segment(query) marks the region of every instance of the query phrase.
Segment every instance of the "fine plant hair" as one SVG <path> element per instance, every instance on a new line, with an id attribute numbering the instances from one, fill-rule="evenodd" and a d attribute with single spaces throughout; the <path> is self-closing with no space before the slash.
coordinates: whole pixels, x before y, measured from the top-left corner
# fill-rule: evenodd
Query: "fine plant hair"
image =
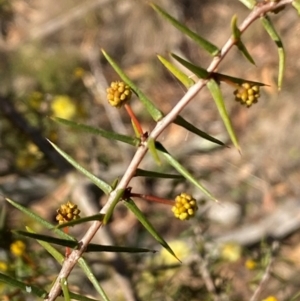
<path id="1" fill-rule="evenodd" d="M 62 281 L 68 278 L 74 267 L 88 248 L 97 231 L 107 223 L 117 203 L 122 201 L 126 202 L 127 193 L 130 199 L 130 188 L 129 183 L 136 174 L 140 165 L 149 150 L 156 159 L 156 155 L 163 156 L 170 156 L 164 148 L 157 140 L 170 124 L 174 122 L 191 131 L 197 132 L 181 120 L 179 116 L 182 111 L 201 91 L 207 85 L 217 105 L 222 119 L 234 146 L 240 151 L 238 142 L 229 118 L 226 114 L 226 109 L 221 95 L 220 82 L 229 83 L 238 88 L 247 83 L 262 87 L 266 84 L 254 82 L 239 78 L 238 73 L 236 78 L 217 73 L 217 69 L 232 48 L 236 45 L 249 61 L 253 61 L 241 38 L 246 30 L 257 20 L 262 19 L 270 25 L 271 21 L 269 17 L 272 13 L 284 14 L 285 6 L 293 5 L 299 11 L 300 1 L 286 0 L 257 2 L 253 0 L 239 0 L 250 9 L 248 16 L 238 26 L 235 16 L 232 21 L 232 33 L 222 48 L 215 50 L 207 41 L 202 42 L 202 47 L 210 53 L 213 58 L 207 69 L 205 70 L 174 55 L 175 59 L 193 72 L 197 78 L 192 84 L 188 84 L 189 77 L 181 74 L 173 65 L 169 65 L 163 58 L 162 63 L 182 82 L 186 81 L 188 89 L 185 94 L 170 111 L 160 115 L 154 106 L 154 111 L 148 110 L 157 124 L 149 133 L 139 137 L 134 156 L 118 182 L 107 190 L 108 197 L 106 202 L 99 213 L 99 218 L 93 221 L 87 231 L 69 255 L 65 257 L 61 270 L 51 288 L 44 297 L 44 301 L 53 301 L 62 293 Z M 123 80 L 139 98 L 144 95 L 137 87 L 131 86 L 131 82 L 111 57 L 103 50 L 104 56 Z M 278 79 L 279 88 L 281 87 L 284 64 L 284 50 L 280 38 L 271 34 L 276 31 L 269 32 L 265 22 L 264 26 L 277 45 L 280 59 Z M 52 143 L 53 147 L 77 169 L 95 183 L 101 182 L 98 187 L 102 187 L 102 180 L 92 176 L 57 146 Z M 84 126 L 56 118 L 56 122 L 82 130 L 87 130 Z M 194 178 L 185 172 L 184 167 L 177 167 L 177 170 L 183 177 L 195 184 Z M 161 9 L 157 5 L 151 6 L 168 21 L 172 23 L 172 19 Z M 200 184 L 200 188 L 206 196 L 214 201 L 223 201 L 216 200 L 210 192 Z M 202 132 L 201 136 L 213 142 L 211 136 Z M 153 104 L 147 100 L 142 101 L 149 108 Z M 188 28 L 180 28 L 184 34 L 188 35 Z M 178 28 L 182 25 L 174 20 L 173 25 Z M 174 166 L 175 159 L 171 157 L 169 163 Z M 108 139 L 119 140 L 112 136 Z M 164 243 L 160 242 L 165 248 Z"/>

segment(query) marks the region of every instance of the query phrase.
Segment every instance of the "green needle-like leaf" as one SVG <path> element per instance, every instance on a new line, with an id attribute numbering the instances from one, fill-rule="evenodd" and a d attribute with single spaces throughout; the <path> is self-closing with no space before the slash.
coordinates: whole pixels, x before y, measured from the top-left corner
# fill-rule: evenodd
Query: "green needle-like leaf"
<path id="1" fill-rule="evenodd" d="M 46 291 L 43 289 L 32 285 L 27 283 L 22 282 L 16 279 L 4 274 L 0 273 L 0 283 L 4 283 L 10 286 L 18 288 L 23 291 L 27 293 L 27 294 L 31 294 L 39 297 L 44 299 L 47 295 L 47 291 Z"/>
<path id="2" fill-rule="evenodd" d="M 158 243 L 159 243 L 172 255 L 177 259 L 180 261 L 167 243 L 162 237 L 156 230 L 136 205 L 132 199 L 128 199 L 124 201 L 125 206 L 130 210 L 132 211 L 132 212 L 145 228 L 155 239 Z"/>
<path id="3" fill-rule="evenodd" d="M 124 193 L 125 189 L 119 189 L 116 194 L 113 201 L 104 217 L 103 222 L 104 225 L 107 224 L 110 219 L 115 207 L 121 199 Z"/>
<path id="4" fill-rule="evenodd" d="M 53 231 L 55 233 L 62 238 L 72 240 L 74 241 L 75 239 L 71 236 L 62 231 L 63 230 L 57 229 L 54 226 L 54 225 L 45 220 L 35 213 L 29 209 L 16 202 L 13 201 L 13 200 L 6 198 L 7 203 L 8 202 L 13 206 L 18 209 L 25 214 L 46 228 Z"/>
<path id="5" fill-rule="evenodd" d="M 146 108 L 148 112 L 156 122 L 163 118 L 163 113 L 155 107 L 155 106 L 142 92 L 128 77 L 117 64 L 103 49 L 102 52 L 105 57 L 109 63 L 118 74 L 125 83 L 130 86 L 130 87 L 135 93 L 139 98 Z"/>
<path id="6" fill-rule="evenodd" d="M 234 15 L 231 20 L 231 26 L 233 37 L 236 41 L 239 41 L 240 39 L 241 33 L 237 25 L 237 17 L 238 16 Z"/>
<path id="7" fill-rule="evenodd" d="M 213 56 L 219 55 L 218 54 L 220 50 L 219 49 L 219 48 L 214 45 L 194 32 L 192 31 L 187 27 L 178 21 L 170 15 L 160 7 L 157 5 L 152 3 L 150 4 L 154 10 L 160 14 L 175 27 L 187 36 L 188 36 L 194 41 L 201 47 Z"/>
<path id="8" fill-rule="evenodd" d="M 51 245 L 47 242 L 41 240 L 37 240 L 38 243 L 54 258 L 55 258 L 58 263 L 62 264 L 64 261 L 65 257 Z M 31 228 L 27 227 L 26 226 L 26 230 L 30 233 L 32 233 L 36 234 Z"/>
<path id="9" fill-rule="evenodd" d="M 70 293 L 68 287 L 68 282 L 67 278 L 63 277 L 60 279 L 60 283 L 62 290 L 64 298 L 65 301 L 70 301 Z"/>
<path id="10" fill-rule="evenodd" d="M 189 62 L 180 57 L 175 54 L 172 53 L 171 56 L 184 66 L 191 71 L 200 78 L 205 79 L 206 79 L 209 77 L 209 73 L 204 69 Z"/>
<path id="11" fill-rule="evenodd" d="M 107 131 L 99 128 L 95 128 L 90 126 L 78 123 L 68 120 L 57 117 L 52 117 L 53 120 L 59 123 L 70 127 L 80 131 L 96 135 L 99 135 L 107 139 L 120 141 L 134 146 L 138 146 L 140 143 L 140 139 L 120 134 L 113 132 Z"/>
<path id="12" fill-rule="evenodd" d="M 27 237 L 46 242 L 74 249 L 78 247 L 79 245 L 80 244 L 76 241 L 72 241 L 63 239 L 60 239 L 53 237 L 45 235 L 27 232 L 18 230 L 19 231 L 13 231 L 13 233 Z M 129 253 L 150 252 L 156 252 L 154 251 L 149 249 L 132 247 L 114 246 L 107 245 L 89 244 L 86 249 L 85 252 L 122 252 Z"/>
<path id="13" fill-rule="evenodd" d="M 155 140 L 153 138 L 149 138 L 147 142 L 148 148 L 150 152 L 150 153 L 154 159 L 155 162 L 159 165 L 161 165 L 161 162 L 155 146 Z"/>
<path id="14" fill-rule="evenodd" d="M 294 0 L 292 3 L 292 4 L 297 11 L 300 16 L 300 0 Z"/>
<path id="15" fill-rule="evenodd" d="M 67 222 L 58 225 L 53 228 L 55 228 L 59 229 L 67 227 L 69 227 L 84 223 L 91 221 L 101 221 L 103 220 L 105 215 L 103 214 L 98 214 L 94 215 L 77 219 Z"/>
<path id="16" fill-rule="evenodd" d="M 190 78 L 184 73 L 180 70 L 173 64 L 167 60 L 163 57 L 159 55 L 157 55 L 158 58 L 165 67 L 181 82 L 186 88 L 190 88 L 193 84 L 194 86 L 194 81 Z"/>
<path id="17" fill-rule="evenodd" d="M 57 146 L 55 144 L 48 140 L 49 142 L 57 151 L 59 153 L 72 165 L 79 171 L 87 177 L 98 187 L 106 194 L 109 194 L 112 190 L 111 186 L 102 180 L 98 178 L 84 168 L 79 164 L 70 156 L 63 151 Z"/>
<path id="18" fill-rule="evenodd" d="M 169 174 L 157 172 L 149 171 L 147 170 L 137 169 L 135 175 L 135 177 L 142 176 L 140 177 L 157 178 L 175 179 L 183 179 L 183 176 L 181 175 Z"/>
<path id="19" fill-rule="evenodd" d="M 237 149 L 240 151 L 240 146 L 239 148 L 238 140 L 235 133 L 229 116 L 226 109 L 222 94 L 219 86 L 214 79 L 210 79 L 207 84 L 207 86 L 211 93 L 219 111 L 219 113 L 224 123 L 231 140 Z"/>
<path id="20" fill-rule="evenodd" d="M 237 17 L 238 16 L 234 15 L 231 21 L 231 25 L 233 37 L 234 41 L 235 39 L 235 44 L 237 47 L 242 53 L 248 61 L 255 65 L 255 63 L 253 59 L 250 54 L 241 40 L 241 33 L 237 25 Z"/>
<path id="21" fill-rule="evenodd" d="M 197 135 L 211 142 L 224 146 L 225 144 L 219 140 L 211 136 L 197 128 L 193 125 L 187 121 L 182 117 L 179 114 L 173 122 L 174 123 L 180 126 Z"/>
<path id="22" fill-rule="evenodd" d="M 278 80 L 278 90 L 281 90 L 284 72 L 285 66 L 285 53 L 284 49 L 283 44 L 271 21 L 268 16 L 266 16 L 261 18 L 261 21 L 263 25 L 267 32 L 275 43 L 276 43 L 278 50 L 279 61 Z"/>
<path id="23" fill-rule="evenodd" d="M 108 252 L 127 253 L 154 253 L 157 251 L 149 249 L 145 248 L 130 247 L 118 246 L 99 245 L 93 244 L 89 244 L 86 250 L 86 252 Z"/>
<path id="24" fill-rule="evenodd" d="M 256 1 L 254 0 L 238 0 L 241 2 L 248 8 L 251 10 L 255 7 L 256 3 Z"/>
<path id="25" fill-rule="evenodd" d="M 255 65 L 255 62 L 250 54 L 241 40 L 239 40 L 236 44 L 237 48 L 241 51 L 247 60 L 254 65 Z"/>
<path id="26" fill-rule="evenodd" d="M 42 225 L 46 228 L 53 231 L 55 233 L 62 238 L 74 241 L 77 241 L 73 237 L 67 234 L 61 230 L 60 229 L 56 229 L 52 224 L 45 220 L 32 211 L 16 202 L 13 201 L 7 198 L 6 197 L 6 201 L 10 203 L 13 206 L 18 209 L 25 214 Z M 80 266 L 97 291 L 104 301 L 109 301 L 109 300 L 101 286 L 84 259 L 83 258 L 79 258 L 78 262 Z M 43 241 L 39 241 L 40 245 Z M 45 249 L 48 251 L 48 248 Z M 58 256 L 58 260 L 60 260 Z M 43 243 L 47 244 L 46 242 Z"/>
<path id="27" fill-rule="evenodd" d="M 51 236 L 34 233 L 18 230 L 11 231 L 18 235 L 19 235 L 35 239 L 37 240 L 46 242 L 62 246 L 67 247 L 74 248 L 78 247 L 78 242 L 76 241 L 71 240 L 61 239 L 54 237 Z"/>
<path id="28" fill-rule="evenodd" d="M 238 78 L 234 77 L 219 73 L 212 73 L 211 76 L 214 79 L 218 82 L 224 81 L 225 82 L 230 82 L 235 83 L 239 85 L 242 85 L 243 83 L 247 83 L 260 86 L 267 86 L 269 85 L 260 82 L 252 81 L 251 81 L 247 79 Z"/>
<path id="29" fill-rule="evenodd" d="M 79 264 L 82 269 L 87 277 L 91 282 L 97 291 L 104 301 L 110 301 L 106 294 L 101 286 L 100 287 L 99 281 L 95 276 L 90 268 L 87 264 L 85 260 L 81 257 L 78 261 Z M 73 297 L 71 293 L 72 299 Z"/>
<path id="30" fill-rule="evenodd" d="M 97 301 L 100 299 L 95 299 L 87 297 L 84 296 L 76 293 L 70 292 L 69 293 L 70 297 L 73 301 L 74 298 L 74 300 L 85 301 Z M 105 300 L 110 301 L 107 299 L 107 298 L 103 300 Z"/>
<path id="31" fill-rule="evenodd" d="M 216 199 L 200 182 L 184 167 L 173 157 L 171 156 L 163 146 L 161 143 L 157 142 L 156 145 L 157 150 L 160 151 L 169 163 L 171 165 L 181 174 L 189 181 L 197 187 L 206 195 L 210 198 L 216 201 Z"/>

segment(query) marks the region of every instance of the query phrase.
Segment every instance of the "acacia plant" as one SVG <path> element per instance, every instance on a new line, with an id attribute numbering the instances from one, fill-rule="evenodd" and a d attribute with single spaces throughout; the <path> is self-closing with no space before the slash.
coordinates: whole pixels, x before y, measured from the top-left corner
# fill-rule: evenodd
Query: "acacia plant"
<path id="1" fill-rule="evenodd" d="M 183 220 L 191 218 L 195 215 L 200 203 L 187 193 L 183 192 L 172 200 L 166 199 L 162 196 L 141 195 L 133 192 L 135 187 L 129 185 L 133 177 L 138 176 L 165 178 L 179 178 L 190 182 L 202 191 L 206 198 L 217 201 L 210 191 L 203 186 L 157 139 L 172 122 L 199 136 L 223 147 L 228 147 L 223 142 L 200 130 L 179 115 L 182 111 L 206 85 L 213 98 L 231 141 L 235 148 L 240 152 L 240 146 L 222 96 L 221 83 L 228 84 L 233 87 L 233 93 L 237 102 L 249 108 L 259 100 L 260 90 L 266 84 L 248 79 L 240 78 L 238 73 L 234 76 L 218 73 L 217 69 L 230 50 L 236 46 L 250 63 L 254 64 L 254 60 L 242 40 L 243 33 L 256 21 L 260 21 L 263 27 L 275 43 L 278 50 L 279 63 L 278 78 L 278 91 L 282 87 L 285 61 L 285 54 L 283 45 L 279 35 L 272 24 L 272 14 L 281 14 L 284 19 L 284 8 L 291 4 L 300 14 L 300 0 L 267 0 L 263 1 L 247 0 L 239 0 L 250 10 L 248 15 L 242 22 L 238 22 L 237 17 L 233 15 L 231 24 L 232 34 L 221 48 L 200 36 L 178 21 L 162 8 L 155 4 L 150 4 L 153 9 L 163 18 L 196 43 L 211 55 L 212 61 L 207 69 L 188 61 L 171 52 L 170 57 L 192 72 L 192 77 L 187 75 L 170 60 L 158 54 L 158 60 L 186 87 L 186 93 L 169 112 L 163 112 L 158 108 L 151 101 L 122 70 L 115 60 L 103 49 L 103 55 L 115 71 L 119 78 L 107 88 L 107 99 L 112 106 L 119 108 L 125 108 L 131 118 L 133 129 L 132 136 L 127 136 L 67 120 L 59 118 L 53 118 L 56 122 L 80 131 L 86 132 L 131 145 L 135 149 L 135 153 L 123 176 L 112 184 L 108 184 L 85 169 L 55 144 L 49 141 L 56 150 L 72 165 L 103 191 L 107 196 L 107 200 L 100 212 L 86 218 L 79 218 L 80 210 L 70 202 L 59 209 L 57 219 L 60 225 L 56 227 L 44 220 L 36 214 L 7 198 L 8 202 L 55 233 L 59 238 L 34 233 L 29 227 L 26 231 L 15 231 L 19 234 L 36 240 L 62 265 L 61 269 L 49 291 L 31 284 L 24 283 L 0 273 L 0 280 L 42 298 L 46 301 L 53 301 L 63 293 L 65 300 L 75 299 L 82 300 L 93 300 L 93 299 L 69 292 L 67 280 L 75 265 L 79 264 L 88 277 L 103 300 L 109 300 L 82 256 L 86 252 L 151 252 L 151 250 L 134 247 L 102 246 L 90 243 L 100 227 L 105 227 L 112 215 L 117 204 L 123 205 L 133 212 L 136 217 L 150 234 L 170 253 L 177 259 L 176 255 L 167 243 L 134 202 L 133 197 L 145 198 L 149 201 L 170 205 L 176 218 Z M 158 165 L 165 159 L 180 175 L 165 174 L 138 168 L 149 150 L 154 160 Z M 155 127 L 149 132 L 144 131 L 130 104 L 131 97 L 141 101 L 148 113 L 156 123 Z M 93 221 L 87 232 L 78 241 L 67 233 L 67 227 L 88 221 Z M 51 244 L 56 244 L 67 247 L 66 254 L 62 256 Z M 64 231 L 59 230 L 64 227 Z"/>

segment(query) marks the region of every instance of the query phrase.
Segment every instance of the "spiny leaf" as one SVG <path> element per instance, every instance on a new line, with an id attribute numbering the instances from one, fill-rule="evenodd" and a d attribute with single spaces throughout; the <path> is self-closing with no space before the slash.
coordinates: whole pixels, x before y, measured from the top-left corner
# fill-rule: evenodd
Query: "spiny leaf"
<path id="1" fill-rule="evenodd" d="M 88 265 L 87 264 L 85 260 L 81 257 L 78 261 L 79 264 L 82 269 L 87 277 L 91 282 L 97 291 L 104 301 L 110 301 L 102 287 L 100 286 L 99 281 L 95 276 Z"/>
<path id="2" fill-rule="evenodd" d="M 108 252 L 127 253 L 156 253 L 156 251 L 154 250 L 149 249 L 145 248 L 130 247 L 118 246 L 111 246 L 103 245 L 89 244 L 87 248 L 86 252 Z"/>
<path id="3" fill-rule="evenodd" d="M 232 141 L 236 148 L 240 151 L 240 149 L 236 135 L 232 126 L 232 124 L 229 116 L 226 109 L 221 91 L 219 86 L 214 79 L 210 79 L 207 84 L 207 86 L 211 93 L 219 111 L 221 117 L 224 123 L 228 133 Z"/>
<path id="4" fill-rule="evenodd" d="M 55 144 L 48 140 L 51 145 L 55 148 L 57 152 L 61 154 L 65 159 L 79 171 L 92 181 L 95 185 L 101 189 L 105 194 L 109 194 L 112 190 L 111 186 L 88 171 L 79 164 L 70 156 L 63 151 L 57 146 Z"/>
<path id="5" fill-rule="evenodd" d="M 137 127 L 135 121 L 134 123 L 133 119 L 131 119 L 131 123 L 135 134 L 137 140 L 141 141 L 140 139 L 141 135 Z"/>
<path id="6" fill-rule="evenodd" d="M 188 180 L 197 187 L 206 195 L 210 198 L 214 200 L 216 200 L 216 199 L 200 182 L 184 167 L 173 157 L 169 154 L 167 150 L 165 149 L 161 143 L 157 142 L 156 143 L 156 147 L 158 151 L 160 151 L 170 164 L 181 174 Z"/>
<path id="7" fill-rule="evenodd" d="M 292 4 L 297 11 L 300 16 L 300 0 L 294 0 L 292 3 Z"/>
<path id="8" fill-rule="evenodd" d="M 99 213 L 94 215 L 82 218 L 77 219 L 67 222 L 60 224 L 53 228 L 61 229 L 62 228 L 69 227 L 84 223 L 91 221 L 101 221 L 103 220 L 105 215 Z"/>
<path id="9" fill-rule="evenodd" d="M 59 236 L 66 239 L 76 241 L 73 237 L 67 234 L 61 230 L 60 229 L 56 229 L 52 224 L 42 218 L 32 211 L 16 202 L 13 201 L 7 198 L 6 197 L 6 201 L 22 212 L 48 229 L 51 230 Z M 87 277 L 91 282 L 94 286 L 96 290 L 102 298 L 103 300 L 108 301 L 109 301 L 109 299 L 100 285 L 98 280 L 96 278 L 83 258 L 79 258 L 78 262 L 80 266 L 83 270 Z"/>
<path id="10" fill-rule="evenodd" d="M 167 243 L 162 237 L 156 230 L 144 215 L 136 205 L 132 199 L 128 199 L 124 201 L 125 206 L 130 210 L 132 211 L 132 212 L 137 218 L 145 228 L 155 239 L 159 243 L 172 255 L 177 259 L 180 261 Z"/>
<path id="11" fill-rule="evenodd" d="M 238 16 L 234 15 L 231 20 L 231 26 L 233 37 L 236 41 L 239 41 L 240 39 L 241 33 L 237 25 L 237 17 Z"/>
<path id="12" fill-rule="evenodd" d="M 138 146 L 140 143 L 140 139 L 112 132 L 86 125 L 78 123 L 68 120 L 57 117 L 52 117 L 53 120 L 59 123 L 84 132 L 92 134 L 99 135 L 107 139 L 120 141 L 134 146 Z"/>
<path id="13" fill-rule="evenodd" d="M 60 283 L 62 290 L 64 298 L 65 301 L 70 301 L 70 293 L 68 287 L 68 282 L 67 278 L 63 277 L 60 279 Z"/>
<path id="14" fill-rule="evenodd" d="M 121 78 L 135 93 L 139 98 L 146 108 L 148 112 L 152 117 L 155 121 L 158 121 L 164 117 L 163 113 L 155 107 L 155 106 L 142 92 L 128 77 L 117 64 L 103 49 L 102 52 L 105 57 L 109 63 L 118 74 Z"/>
<path id="15" fill-rule="evenodd" d="M 150 3 L 150 4 L 154 10 L 158 12 L 160 14 L 175 27 L 187 36 L 188 36 L 193 40 L 201 47 L 213 56 L 219 55 L 218 54 L 220 50 L 219 49 L 219 48 L 214 45 L 194 32 L 192 31 L 187 27 L 178 21 L 157 5 L 152 3 Z"/>
<path id="16" fill-rule="evenodd" d="M 66 247 L 74 248 L 78 247 L 78 242 L 76 241 L 71 240 L 61 239 L 54 237 L 51 236 L 34 233 L 18 230 L 13 230 L 12 232 L 18 235 L 19 235 L 35 239 L 41 241 L 50 243 Z"/>
<path id="17" fill-rule="evenodd" d="M 23 291 L 28 294 L 32 294 L 41 298 L 46 298 L 48 292 L 43 289 L 24 282 L 22 282 L 16 279 L 4 274 L 0 273 L 0 282 L 4 283 L 10 286 L 15 287 Z"/>
<path id="18" fill-rule="evenodd" d="M 255 7 L 256 3 L 256 1 L 254 0 L 238 0 L 241 2 L 248 8 L 251 10 Z"/>
<path id="19" fill-rule="evenodd" d="M 73 301 L 74 298 L 74 300 L 85 301 L 97 301 L 100 299 L 95 299 L 91 298 L 78 294 L 71 292 L 69 292 L 70 297 Z M 103 299 L 109 301 L 109 299 L 105 298 L 107 299 Z"/>
<path id="20" fill-rule="evenodd" d="M 213 137 L 197 128 L 193 125 L 187 121 L 182 117 L 179 114 L 173 122 L 174 123 L 180 126 L 197 135 L 211 142 L 224 146 L 225 144 L 219 140 Z"/>
<path id="21" fill-rule="evenodd" d="M 186 88 L 190 88 L 193 84 L 194 86 L 194 81 L 190 78 L 184 73 L 180 70 L 173 64 L 161 56 L 159 55 L 157 55 L 158 58 L 165 67 L 181 82 Z"/>
<path id="22" fill-rule="evenodd" d="M 189 62 L 180 57 L 175 54 L 172 53 L 171 56 L 179 62 L 184 66 L 191 71 L 200 78 L 205 79 L 206 79 L 209 77 L 209 73 L 204 69 Z"/>
<path id="23" fill-rule="evenodd" d="M 183 176 L 181 175 L 169 174 L 157 172 L 149 171 L 147 170 L 137 169 L 135 175 L 133 176 L 137 177 L 139 176 L 143 177 L 156 178 L 176 179 L 183 179 Z"/>
<path id="24" fill-rule="evenodd" d="M 116 193 L 111 205 L 110 206 L 103 220 L 103 223 L 104 225 L 107 224 L 110 219 L 115 207 L 121 199 L 125 191 L 125 189 L 118 189 L 116 192 Z"/>
<path id="25" fill-rule="evenodd" d="M 161 162 L 159 156 L 155 147 L 155 140 L 153 138 L 149 138 L 147 142 L 148 148 L 150 152 L 150 153 L 154 159 L 157 164 L 160 165 L 161 165 Z"/>
<path id="26" fill-rule="evenodd" d="M 79 243 L 76 241 L 72 241 L 68 240 L 60 239 L 50 236 L 27 232 L 18 230 L 19 231 L 13 231 L 13 233 L 38 240 L 41 241 L 47 242 L 58 245 L 75 249 L 75 248 L 79 247 Z M 122 252 L 129 253 L 150 252 L 156 252 L 154 251 L 149 249 L 132 247 L 114 246 L 107 245 L 89 244 L 86 249 L 85 252 Z"/>
<path id="27" fill-rule="evenodd" d="M 241 40 L 239 40 L 236 44 L 237 48 L 241 51 L 247 60 L 254 65 L 255 65 L 255 62 L 250 54 Z"/>
<path id="28" fill-rule="evenodd" d="M 238 16 L 234 15 L 231 21 L 231 25 L 234 41 L 235 39 L 235 44 L 245 57 L 247 59 L 253 64 L 255 65 L 255 63 L 253 59 L 250 54 L 241 40 L 241 33 L 237 25 L 237 17 Z"/>
<path id="29" fill-rule="evenodd" d="M 235 83 L 239 85 L 242 85 L 243 83 L 247 83 L 260 86 L 267 86 L 269 85 L 260 82 L 252 81 L 251 81 L 247 79 L 238 78 L 234 77 L 219 73 L 213 73 L 212 72 L 211 77 L 218 82 L 225 81 L 223 82 L 231 83 Z"/>
<path id="30" fill-rule="evenodd" d="M 278 80 L 278 88 L 279 92 L 281 90 L 284 72 L 285 64 L 285 53 L 284 48 L 282 42 L 271 21 L 268 16 L 266 16 L 261 18 L 261 21 L 265 29 L 277 46 L 278 50 L 279 61 Z"/>
<path id="31" fill-rule="evenodd" d="M 65 257 L 51 245 L 47 242 L 41 240 L 37 240 L 38 243 L 54 258 L 55 258 L 56 261 L 61 264 L 64 262 Z M 26 227 L 26 229 L 29 233 L 33 233 L 35 234 L 37 233 L 30 228 L 31 227 Z"/>
<path id="32" fill-rule="evenodd" d="M 10 199 L 6 198 L 6 201 L 19 210 L 46 228 L 53 231 L 55 233 L 59 236 L 65 239 L 74 240 L 72 241 L 76 240 L 71 236 L 60 230 L 55 228 L 53 225 L 38 215 L 34 212 L 18 203 Z"/>

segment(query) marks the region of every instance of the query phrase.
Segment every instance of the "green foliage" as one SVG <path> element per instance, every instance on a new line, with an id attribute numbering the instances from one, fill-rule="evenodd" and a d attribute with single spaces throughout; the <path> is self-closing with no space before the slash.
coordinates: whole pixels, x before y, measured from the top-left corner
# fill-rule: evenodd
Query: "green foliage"
<path id="1" fill-rule="evenodd" d="M 256 98 L 260 97 L 259 88 L 267 84 L 246 80 L 238 75 L 234 77 L 217 72 L 218 66 L 233 46 L 237 46 L 248 61 L 255 65 L 254 60 L 241 39 L 245 30 L 259 17 L 266 31 L 277 46 L 279 59 L 278 90 L 282 87 L 285 63 L 285 54 L 281 38 L 275 29 L 268 15 L 271 11 L 277 13 L 284 7 L 279 1 L 275 1 L 272 6 L 266 1 L 257 5 L 256 1 L 240 0 L 250 11 L 249 24 L 238 27 L 236 14 L 232 19 L 231 24 L 232 35 L 222 49 L 197 34 L 156 4 L 149 4 L 155 11 L 185 36 L 190 38 L 214 58 L 208 68 L 201 67 L 173 53 L 171 55 L 176 61 L 193 73 L 193 79 L 161 55 L 157 55 L 158 59 L 169 72 L 176 77 L 187 90 L 185 95 L 166 113 L 143 93 L 136 80 L 115 59 L 102 49 L 102 54 L 117 75 L 122 79 L 121 86 L 126 85 L 127 96 L 134 93 L 152 119 L 154 126 L 145 132 L 134 112 L 136 108 L 127 102 L 125 107 L 133 126 L 130 134 L 120 134 L 118 130 L 110 131 L 98 126 L 91 126 L 77 121 L 85 117 L 84 110 L 78 99 L 84 98 L 86 90 L 94 91 L 100 88 L 97 85 L 99 77 L 95 76 L 93 85 L 89 85 L 90 73 L 83 79 L 74 72 L 79 63 L 79 58 L 68 51 L 45 53 L 40 57 L 30 46 L 25 52 L 22 48 L 13 54 L 15 61 L 12 72 L 24 76 L 35 78 L 34 87 L 18 94 L 22 101 L 10 106 L 11 118 L 17 117 L 19 129 L 28 121 L 26 134 L 36 136 L 44 142 L 43 135 L 51 133 L 52 125 L 40 120 L 39 116 L 53 115 L 51 120 L 74 131 L 97 136 L 113 142 L 122 142 L 130 146 L 135 153 L 131 162 L 120 178 L 109 184 L 112 179 L 104 180 L 86 169 L 75 157 L 76 149 L 70 155 L 61 141 L 49 142 L 55 151 L 106 195 L 105 203 L 99 213 L 56 226 L 35 212 L 8 198 L 7 202 L 37 224 L 57 235 L 59 238 L 46 234 L 41 234 L 26 224 L 27 231 L 12 229 L 12 233 L 37 242 L 43 250 L 62 266 L 62 270 L 54 282 L 44 289 L 38 285 L 28 284 L 16 273 L 0 273 L 0 282 L 24 292 L 43 298 L 50 292 L 51 300 L 55 300 L 62 290 L 64 300 L 96 300 L 70 291 L 69 274 L 77 263 L 103 300 L 109 301 L 96 275 L 83 258 L 84 253 L 92 252 L 127 253 L 131 254 L 146 253 L 153 262 L 166 270 L 146 271 L 142 278 L 153 291 L 155 286 L 159 287 L 170 270 L 168 265 L 175 265 L 176 270 L 181 262 L 181 256 L 164 237 L 160 230 L 134 201 L 133 196 L 153 202 L 156 216 L 162 215 L 164 219 L 172 219 L 175 224 L 175 219 L 154 205 L 158 203 L 168 206 L 176 204 L 173 199 L 166 199 L 164 195 L 152 195 L 132 193 L 131 180 L 135 177 L 144 177 L 150 180 L 158 178 L 176 180 L 182 184 L 187 182 L 201 194 L 212 200 L 217 201 L 213 193 L 202 184 L 199 180 L 188 168 L 184 159 L 181 161 L 168 151 L 163 139 L 158 141 L 161 134 L 173 123 L 202 138 L 223 147 L 225 144 L 186 120 L 180 114 L 206 85 L 215 103 L 221 120 L 233 145 L 241 152 L 237 134 L 234 128 L 230 113 L 226 107 L 220 84 L 224 82 L 238 89 L 243 89 L 246 84 L 257 88 Z M 131 247 L 118 244 L 105 245 L 91 243 L 100 227 L 106 227 L 113 219 L 117 207 L 125 206 L 139 222 L 148 235 L 154 239 L 155 243 L 162 247 L 162 251 L 157 253 L 151 248 Z M 217 287 L 215 274 L 221 261 L 235 262 L 241 259 L 242 247 L 235 243 L 228 243 L 220 247 L 219 254 L 215 255 L 206 248 L 205 243 L 198 240 L 193 243 L 193 250 L 201 267 L 194 272 L 200 278 L 205 278 L 198 290 L 207 300 L 219 298 L 219 290 L 224 294 L 229 293 L 224 286 Z M 37 142 L 38 148 L 34 149 L 25 143 L 25 138 L 11 142 L 9 137 L 4 139 L 10 145 L 19 151 L 16 161 L 23 170 L 39 168 L 35 164 L 44 149 Z M 260 258 L 254 260 L 251 256 L 245 268 L 259 270 L 257 278 L 253 277 L 253 283 L 260 285 L 271 264 L 275 254 L 274 247 L 261 246 L 262 254 Z M 203 202 L 185 193 L 180 194 L 187 197 L 175 213 L 180 217 L 180 211 L 194 210 L 190 217 L 196 219 L 195 234 L 198 230 L 198 223 L 205 222 Z M 23 241 L 10 245 L 11 252 L 21 262 L 23 270 L 29 269 L 31 259 Z M 154 162 L 161 166 L 165 159 L 167 168 L 176 170 L 178 174 L 141 169 L 140 166 L 148 151 Z M 67 233 L 68 227 L 84 224 L 93 222 L 80 240 Z M 187 298 L 185 285 L 177 282 L 171 298 Z M 0 216 L 0 229 L 4 228 L 6 211 L 2 209 Z M 11 127 L 5 122 L 3 129 L 5 133 L 9 133 Z M 97 74 L 96 62 L 90 62 L 91 69 Z M 33 281 L 41 275 L 32 269 Z M 189 142 L 184 141 L 178 147 L 180 152 Z M 66 248 L 65 256 L 54 245 Z M 184 252 L 179 251 L 187 256 L 189 246 L 183 245 Z M 299 1 L 292 1 L 293 6 L 299 11 Z M 77 138 L 74 144 L 83 144 L 84 140 Z M 121 257 L 113 257 L 112 262 L 117 264 Z M 261 10 L 257 16 L 252 17 L 256 10 Z M 112 93 L 107 99 L 114 101 Z M 36 128 L 43 129 L 37 133 Z M 201 212 L 195 214 L 199 207 Z M 106 115 L 111 114 L 106 109 Z M 164 253 L 171 256 L 171 260 Z M 7 268 L 4 264 L 2 270 Z M 94 118 L 92 124 L 96 124 Z M 205 240 L 204 234 L 201 239 Z"/>

